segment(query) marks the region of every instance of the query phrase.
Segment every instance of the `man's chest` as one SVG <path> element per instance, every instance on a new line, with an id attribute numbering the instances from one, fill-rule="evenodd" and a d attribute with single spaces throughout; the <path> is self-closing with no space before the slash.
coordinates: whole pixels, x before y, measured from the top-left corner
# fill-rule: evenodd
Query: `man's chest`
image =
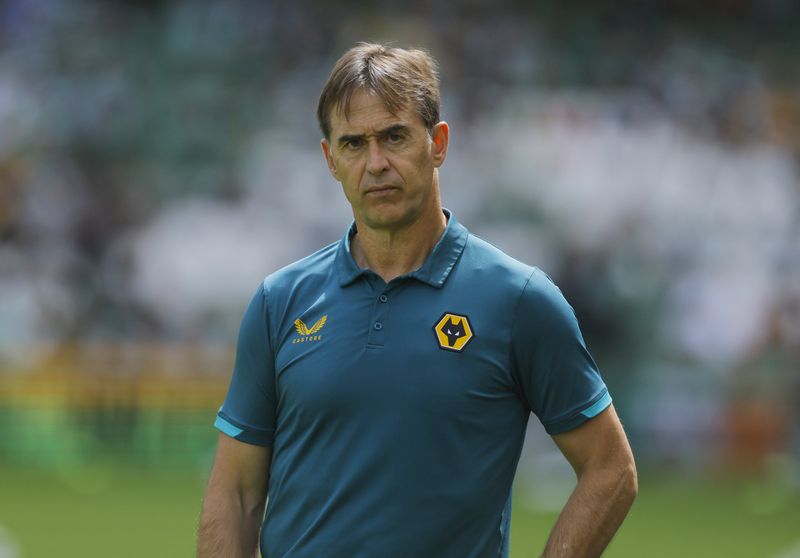
<path id="1" fill-rule="evenodd" d="M 495 402 L 516 398 L 508 359 L 513 300 L 468 289 L 438 289 L 415 282 L 407 282 L 385 290 L 364 284 L 333 292 L 325 291 L 288 306 L 281 331 L 276 332 L 275 364 L 279 414 L 305 420 L 384 412 L 407 412 L 414 409 L 424 412 L 486 412 Z"/>

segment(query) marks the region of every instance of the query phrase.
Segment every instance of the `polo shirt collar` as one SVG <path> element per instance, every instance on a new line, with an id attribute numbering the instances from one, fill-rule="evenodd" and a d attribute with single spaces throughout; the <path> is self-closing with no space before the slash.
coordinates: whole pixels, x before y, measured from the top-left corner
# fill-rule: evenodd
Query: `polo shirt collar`
<path id="1" fill-rule="evenodd" d="M 442 209 L 447 219 L 447 224 L 445 229 L 431 253 L 420 268 L 403 276 L 413 278 L 437 288 L 442 287 L 463 251 L 468 235 L 467 229 L 459 223 L 450 210 Z M 369 270 L 358 267 L 354 260 L 350 248 L 350 241 L 357 231 L 354 221 L 346 232 L 338 247 L 334 266 L 339 279 L 340 286 L 344 287 L 351 284 Z"/>

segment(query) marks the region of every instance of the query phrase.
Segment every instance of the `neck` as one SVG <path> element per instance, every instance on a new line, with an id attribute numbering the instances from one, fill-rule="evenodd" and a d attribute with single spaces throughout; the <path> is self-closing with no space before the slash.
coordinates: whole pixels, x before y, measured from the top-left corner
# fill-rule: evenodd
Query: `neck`
<path id="1" fill-rule="evenodd" d="M 371 229 L 364 227 L 357 221 L 357 233 L 351 240 L 351 252 L 358 267 L 370 269 L 379 275 L 386 283 L 399 276 L 412 272 L 422 266 L 441 236 L 446 226 L 446 221 L 440 203 L 432 204 L 432 208 L 407 226 L 397 229 Z"/>

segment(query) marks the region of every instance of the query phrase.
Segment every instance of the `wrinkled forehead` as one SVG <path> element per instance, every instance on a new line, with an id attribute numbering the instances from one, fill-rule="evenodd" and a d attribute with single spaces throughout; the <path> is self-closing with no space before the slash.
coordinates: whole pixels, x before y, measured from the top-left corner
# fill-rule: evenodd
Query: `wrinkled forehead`
<path id="1" fill-rule="evenodd" d="M 341 119 L 348 120 L 361 117 L 365 114 L 391 116 L 396 117 L 406 109 L 407 103 L 397 106 L 393 106 L 388 103 L 378 95 L 370 91 L 362 89 L 357 89 L 351 95 L 347 96 L 334 106 L 334 110 L 335 116 Z"/>
<path id="2" fill-rule="evenodd" d="M 350 128 L 380 128 L 399 123 L 410 125 L 418 124 L 424 126 L 422 119 L 414 109 L 410 101 L 406 101 L 400 106 L 390 106 L 386 101 L 376 94 L 364 89 L 357 89 L 348 97 L 344 98 L 332 107 L 331 122 L 331 129 L 339 131 Z"/>

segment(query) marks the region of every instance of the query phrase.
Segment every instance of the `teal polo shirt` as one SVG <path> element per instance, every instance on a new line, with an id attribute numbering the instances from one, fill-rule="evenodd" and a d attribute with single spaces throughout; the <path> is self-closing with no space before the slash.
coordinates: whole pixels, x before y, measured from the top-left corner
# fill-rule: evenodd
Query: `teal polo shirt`
<path id="1" fill-rule="evenodd" d="M 268 503 L 260 541 L 263 558 L 339 557 L 490 558 L 508 556 L 511 487 L 531 411 L 552 435 L 573 429 L 605 409 L 612 401 L 582 338 L 574 312 L 544 272 L 519 262 L 466 230 L 447 209 L 447 227 L 423 266 L 386 284 L 375 272 L 357 267 L 349 249 L 354 224 L 342 240 L 268 276 L 258 288 L 242 320 L 230 389 L 214 423 L 223 433 L 243 442 L 272 447 Z"/>

